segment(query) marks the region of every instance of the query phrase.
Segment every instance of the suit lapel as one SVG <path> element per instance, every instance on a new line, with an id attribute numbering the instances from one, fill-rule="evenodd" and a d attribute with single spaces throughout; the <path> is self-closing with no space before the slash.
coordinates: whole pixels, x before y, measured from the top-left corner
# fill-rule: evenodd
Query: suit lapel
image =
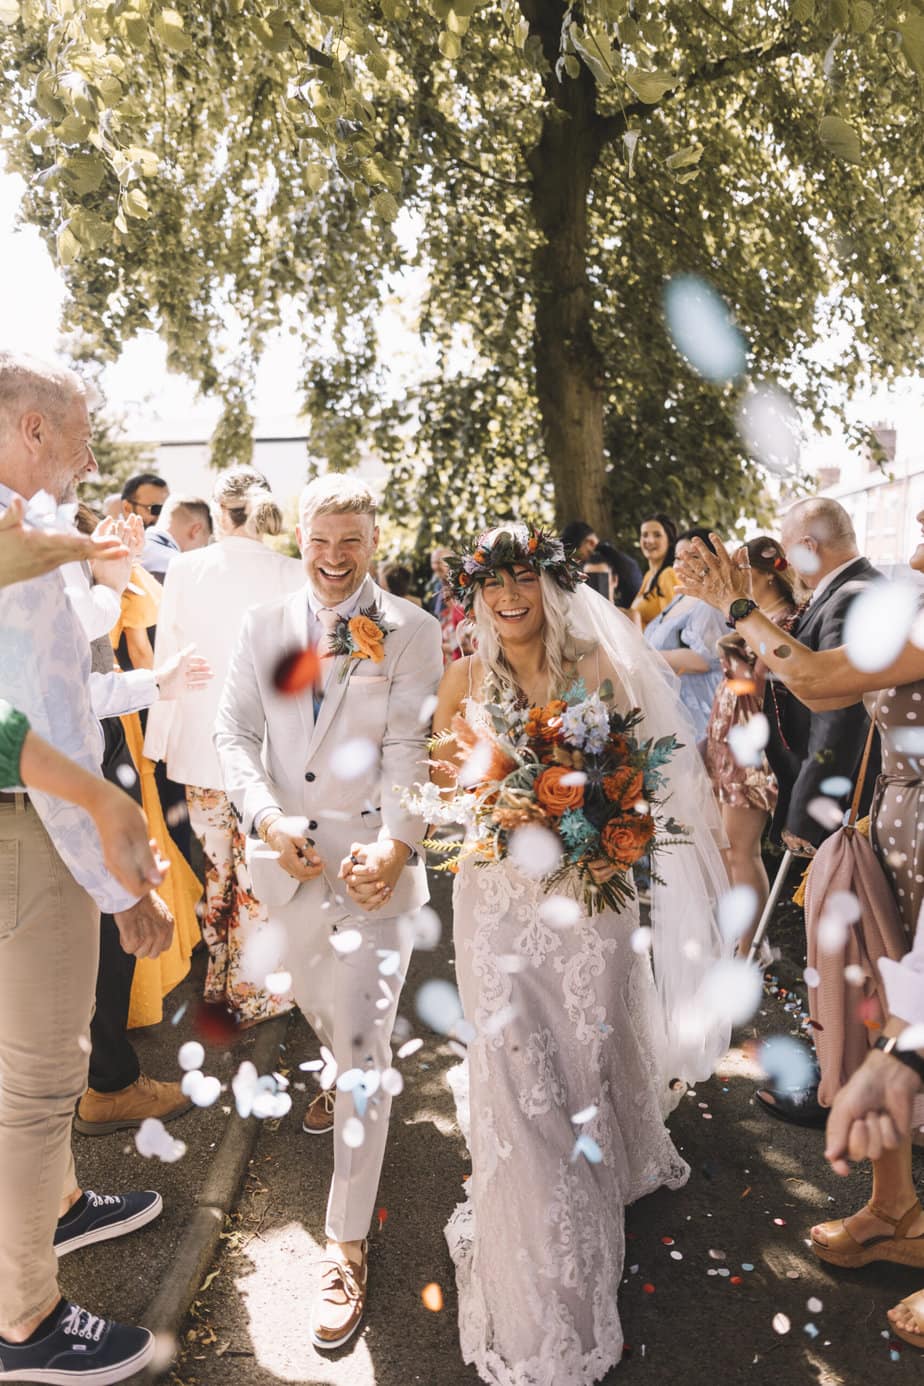
<path id="1" fill-rule="evenodd" d="M 802 616 L 793 628 L 792 634 L 799 639 L 812 626 L 830 598 L 846 583 L 867 575 L 868 564 L 862 555 L 846 568 L 827 586 L 818 600 L 809 604 Z"/>
<path id="2" fill-rule="evenodd" d="M 309 759 L 315 755 L 318 747 L 332 724 L 336 714 L 346 693 L 351 674 L 349 656 L 340 656 L 331 667 L 322 702 L 309 744 Z M 376 589 L 368 575 L 361 589 L 355 610 L 372 605 L 376 599 Z"/>
<path id="3" fill-rule="evenodd" d="M 300 651 L 306 649 L 308 610 L 306 588 L 303 587 L 289 597 L 285 603 L 283 615 L 283 649 L 287 652 Z M 315 729 L 312 694 L 310 687 L 292 696 L 300 716 L 306 743 L 310 742 Z"/>

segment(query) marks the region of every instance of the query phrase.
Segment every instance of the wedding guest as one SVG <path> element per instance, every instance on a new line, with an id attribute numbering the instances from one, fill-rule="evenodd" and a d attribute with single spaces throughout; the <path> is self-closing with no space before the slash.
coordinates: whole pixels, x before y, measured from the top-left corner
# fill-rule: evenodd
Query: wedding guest
<path id="1" fill-rule="evenodd" d="M 639 566 L 631 556 L 617 549 L 607 541 L 600 541 L 588 561 L 584 563 L 584 571 L 589 574 L 595 571 L 608 570 L 610 580 L 608 597 L 615 605 L 624 610 L 630 609 L 640 589 L 642 582 L 642 575 Z"/>
<path id="2" fill-rule="evenodd" d="M 600 541 L 592 526 L 583 520 L 574 520 L 565 525 L 561 533 L 561 541 L 566 551 L 571 555 L 574 560 L 582 566 L 589 560 Z"/>
<path id="3" fill-rule="evenodd" d="M 678 592 L 660 612 L 649 621 L 644 631 L 645 640 L 663 656 L 680 681 L 680 697 L 690 715 L 699 741 L 705 739 L 716 690 L 723 676 L 717 643 L 728 632 L 724 622 L 709 604 Z M 708 530 L 692 529 L 677 537 L 674 553 L 679 559 L 695 537 L 710 543 Z"/>
<path id="4" fill-rule="evenodd" d="M 763 752 L 757 753 L 757 763 L 741 764 L 728 741 L 732 728 L 745 726 L 763 707 L 767 667 L 747 646 L 738 633 L 724 635 L 719 641 L 723 678 L 717 689 L 707 730 L 705 761 L 722 813 L 723 824 L 728 840 L 725 856 L 731 884 L 749 886 L 754 892 L 755 904 L 752 922 L 739 937 L 738 952 L 746 957 L 759 918 L 769 894 L 769 883 L 761 849 L 763 834 L 777 802 L 777 783 Z M 753 596 L 762 611 L 784 630 L 789 628 L 799 608 L 796 572 L 786 559 L 778 541 L 762 535 L 744 545 L 751 571 Z"/>
<path id="5" fill-rule="evenodd" d="M 178 553 L 191 551 L 206 546 L 211 542 L 213 525 L 209 502 L 197 497 L 171 494 L 155 525 L 147 530 L 145 548 L 141 558 L 142 566 L 162 583 L 169 564 Z"/>
<path id="6" fill-rule="evenodd" d="M 116 519 L 123 515 L 122 497 L 121 492 L 112 492 L 103 499 L 100 509 L 104 518 L 109 518 Z"/>
<path id="7" fill-rule="evenodd" d="M 751 647 L 760 649 L 769 670 L 787 686 L 790 696 L 820 714 L 862 707 L 864 697 L 882 735 L 883 767 L 870 816 L 870 840 L 892 893 L 912 951 L 902 964 L 883 957 L 877 962 L 891 1016 L 882 1034 L 869 1042 L 874 1050 L 885 1049 L 887 1057 L 872 1054 L 835 1099 L 829 1120 L 828 1154 L 838 1172 L 847 1173 L 844 1157 L 871 1158 L 873 1181 L 871 1201 L 856 1214 L 812 1227 L 812 1249 L 818 1258 L 842 1268 L 855 1269 L 880 1260 L 924 1269 L 924 1215 L 916 1194 L 911 1165 L 911 1100 L 918 1086 L 909 1080 L 924 1073 L 914 1044 L 906 1051 L 891 1048 L 890 1038 L 924 1022 L 922 974 L 924 970 L 921 919 L 924 902 L 924 780 L 915 750 L 924 691 L 924 651 L 910 638 L 890 667 L 870 672 L 856 668 L 843 644 L 816 651 L 799 638 L 800 621 L 787 633 L 761 613 L 751 595 L 748 569 L 734 563 L 716 540 L 715 553 L 699 545 L 681 568 L 681 584 L 728 616 Z M 893 1330 L 917 1346 L 924 1346 L 924 1290 L 889 1312 Z M 892 1089 L 899 1080 L 897 1059 L 910 1065 L 899 1104 L 903 1114 L 897 1126 L 878 1119 L 883 1077 Z M 924 572 L 924 511 L 919 512 L 922 537 L 910 561 L 915 571 Z M 815 505 L 808 519 L 794 522 L 820 546 Z M 924 1113 L 919 1105 L 914 1122 L 920 1126 Z M 847 561 L 847 572 L 857 568 L 856 561 Z M 827 512 L 832 524 L 840 518 Z"/>
<path id="8" fill-rule="evenodd" d="M 169 941 L 173 923 L 156 894 L 125 888 L 109 871 L 92 817 L 83 807 L 56 798 L 48 785 L 0 798 L 0 856 L 20 869 L 3 873 L 0 894 L 3 918 L 16 924 L 0 934 L 0 1375 L 17 1380 L 85 1379 L 88 1366 L 112 1383 L 137 1373 L 154 1356 L 153 1334 L 99 1318 L 60 1297 L 57 1259 L 84 1243 L 119 1236 L 158 1217 L 163 1202 L 156 1192 L 103 1197 L 79 1189 L 70 1148 L 71 1115 L 87 1079 L 86 1037 L 93 1003 L 100 907 L 114 911 L 125 947 L 140 955 L 156 955 Z M 4 692 L 43 740 L 95 778 L 99 773 L 102 739 L 89 694 L 90 653 L 85 634 L 65 595 L 61 575 L 54 571 L 0 591 Z M 95 472 L 86 388 L 74 373 L 6 351 L 0 354 L 0 507 L 45 490 L 58 505 L 74 502 L 78 480 Z"/>
<path id="9" fill-rule="evenodd" d="M 400 564 L 392 564 L 385 569 L 383 576 L 384 587 L 394 595 L 409 601 L 418 606 L 423 607 L 422 600 L 411 592 L 413 577 L 409 568 Z"/>
<path id="10" fill-rule="evenodd" d="M 247 967 L 247 946 L 266 928 L 267 910 L 253 895 L 242 833 L 228 798 L 212 736 L 224 682 L 245 611 L 252 606 L 272 601 L 304 587 L 305 577 L 301 563 L 270 548 L 263 539 L 283 532 L 284 518 L 265 478 L 255 469 L 239 467 L 221 474 L 212 492 L 218 543 L 176 559 L 169 569 L 163 591 L 155 647 L 157 660 L 172 657 L 191 642 L 208 660 L 216 676 L 206 693 L 150 710 L 144 751 L 151 760 L 164 762 L 169 779 L 185 785 L 190 825 L 202 848 L 207 864 L 202 934 L 210 952 L 204 999 L 227 1005 L 242 1022 L 255 1023 L 291 1009 L 291 996 L 270 993 Z"/>
<path id="11" fill-rule="evenodd" d="M 639 590 L 631 604 L 630 609 L 643 630 L 673 600 L 675 581 L 672 565 L 674 558 L 677 530 L 675 523 L 664 513 L 659 512 L 652 515 L 641 523 L 639 545 L 648 565 Z"/>
<path id="12" fill-rule="evenodd" d="M 425 608 L 440 620 L 446 593 L 446 584 L 449 576 L 445 558 L 452 552 L 449 548 L 443 546 L 434 549 L 431 555 L 431 565 L 432 575 L 427 587 L 426 597 L 424 603 Z"/>
<path id="13" fill-rule="evenodd" d="M 146 472 L 131 477 L 125 482 L 121 493 L 122 513 L 126 516 L 133 514 L 139 515 L 146 529 L 154 526 L 162 511 L 169 495 L 168 483 L 154 473 Z"/>

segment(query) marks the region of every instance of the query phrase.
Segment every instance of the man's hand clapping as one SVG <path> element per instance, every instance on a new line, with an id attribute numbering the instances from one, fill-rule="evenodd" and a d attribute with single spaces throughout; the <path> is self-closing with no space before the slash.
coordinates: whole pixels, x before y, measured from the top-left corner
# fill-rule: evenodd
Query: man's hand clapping
<path id="1" fill-rule="evenodd" d="M 123 555 L 110 558 L 96 557 L 91 564 L 94 579 L 97 583 L 110 588 L 120 596 L 128 583 L 132 566 L 142 551 L 144 544 L 144 527 L 139 516 L 134 515 L 117 520 L 107 517 L 94 530 L 92 538 L 98 542 L 115 538 L 125 550 Z"/>
<path id="2" fill-rule="evenodd" d="M 0 516 L 0 588 L 16 582 L 37 578 L 63 564 L 101 558 L 118 561 L 126 557 L 126 546 L 117 535 L 109 533 L 91 537 L 73 533 L 29 527 L 23 525 L 24 505 L 17 496 Z"/>

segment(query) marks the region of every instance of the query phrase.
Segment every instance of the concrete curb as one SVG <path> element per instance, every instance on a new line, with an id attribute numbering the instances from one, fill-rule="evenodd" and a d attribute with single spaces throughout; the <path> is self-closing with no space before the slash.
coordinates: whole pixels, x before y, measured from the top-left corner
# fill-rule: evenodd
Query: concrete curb
<path id="1" fill-rule="evenodd" d="M 154 1334 L 177 1340 L 183 1322 L 216 1255 L 225 1217 L 234 1206 L 259 1135 L 260 1123 L 255 1117 L 244 1120 L 232 1113 L 197 1199 L 188 1227 L 154 1297 L 149 1304 L 142 1321 Z M 249 1057 L 261 1074 L 278 1069 L 278 1057 L 288 1029 L 289 1015 L 282 1015 L 261 1024 Z"/>

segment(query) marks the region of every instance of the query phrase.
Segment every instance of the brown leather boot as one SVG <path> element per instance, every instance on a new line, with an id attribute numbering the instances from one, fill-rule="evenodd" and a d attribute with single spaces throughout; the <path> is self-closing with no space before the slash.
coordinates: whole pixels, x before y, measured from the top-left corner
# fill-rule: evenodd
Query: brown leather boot
<path id="1" fill-rule="evenodd" d="M 302 1127 L 303 1131 L 309 1134 L 326 1134 L 332 1131 L 334 1126 L 335 1094 L 330 1090 L 323 1090 L 311 1100 L 306 1110 Z"/>
<path id="2" fill-rule="evenodd" d="M 100 1093 L 90 1087 L 79 1102 L 74 1123 L 75 1130 L 80 1134 L 94 1136 L 107 1134 L 123 1129 L 136 1128 L 148 1117 L 169 1121 L 188 1111 L 193 1104 L 182 1092 L 180 1083 L 155 1081 L 142 1074 L 132 1085 L 113 1093 Z"/>

